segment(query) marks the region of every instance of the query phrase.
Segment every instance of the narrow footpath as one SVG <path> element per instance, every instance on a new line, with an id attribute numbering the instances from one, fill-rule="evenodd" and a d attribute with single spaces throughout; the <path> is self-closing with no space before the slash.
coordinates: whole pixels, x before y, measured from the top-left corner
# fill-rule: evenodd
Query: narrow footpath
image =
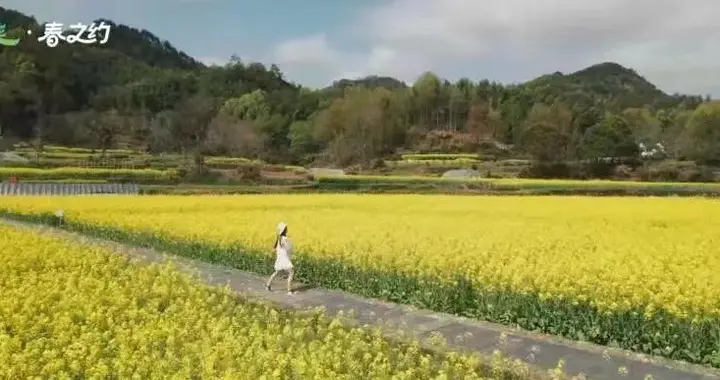
<path id="1" fill-rule="evenodd" d="M 299 310 L 324 307 L 327 315 L 335 316 L 341 313 L 346 317 L 349 313 L 355 324 L 383 327 L 389 336 L 402 331 L 404 335 L 414 337 L 430 348 L 437 346 L 432 343 L 438 334 L 447 341 L 449 348 L 475 352 L 489 357 L 496 349 L 511 357 L 520 359 L 534 367 L 542 369 L 554 369 L 560 360 L 564 361 L 565 372 L 569 375 L 584 374 L 586 379 L 632 379 L 681 380 L 720 379 L 720 371 L 693 365 L 635 354 L 626 351 L 569 341 L 555 337 L 530 333 L 502 326 L 440 313 L 419 310 L 400 305 L 361 298 L 351 294 L 331 290 L 310 288 L 301 284 L 294 284 L 297 291 L 294 295 L 286 295 L 284 279 L 277 279 L 272 293 L 264 288 L 265 279 L 257 275 L 225 267 L 180 257 L 150 249 L 133 247 L 106 240 L 93 238 L 51 227 L 0 219 L 2 223 L 43 233 L 49 233 L 87 244 L 101 245 L 118 253 L 137 259 L 145 263 L 161 263 L 171 259 L 181 271 L 197 275 L 211 285 L 226 286 L 247 298 L 269 301 L 281 308 Z"/>

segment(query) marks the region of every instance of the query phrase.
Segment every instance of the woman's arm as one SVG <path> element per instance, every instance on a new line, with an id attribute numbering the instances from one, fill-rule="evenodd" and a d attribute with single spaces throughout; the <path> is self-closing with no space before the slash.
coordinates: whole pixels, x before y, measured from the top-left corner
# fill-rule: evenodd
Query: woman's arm
<path id="1" fill-rule="evenodd" d="M 285 237 L 283 239 L 284 247 L 289 255 L 291 254 L 293 250 L 293 246 L 291 241 L 289 238 Z"/>

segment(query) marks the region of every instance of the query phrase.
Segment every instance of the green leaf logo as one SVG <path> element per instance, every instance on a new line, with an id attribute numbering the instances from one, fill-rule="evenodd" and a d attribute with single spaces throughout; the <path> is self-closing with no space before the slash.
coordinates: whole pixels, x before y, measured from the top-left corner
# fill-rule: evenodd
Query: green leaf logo
<path id="1" fill-rule="evenodd" d="M 5 38 L 6 32 L 5 33 L 6 25 L 4 24 L 0 24 L 0 45 L 5 46 L 16 46 L 19 42 L 21 40 L 17 39 L 9 38 Z"/>

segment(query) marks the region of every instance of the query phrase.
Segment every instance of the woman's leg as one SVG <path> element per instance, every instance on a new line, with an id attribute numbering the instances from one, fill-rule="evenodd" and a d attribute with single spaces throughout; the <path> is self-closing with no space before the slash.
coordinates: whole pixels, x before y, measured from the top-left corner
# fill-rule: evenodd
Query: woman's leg
<path id="1" fill-rule="evenodd" d="M 266 288 L 268 291 L 271 290 L 271 285 L 273 281 L 279 272 L 277 270 L 273 272 L 273 273 L 268 280 L 266 284 Z"/>
<path id="2" fill-rule="evenodd" d="M 294 268 L 293 270 L 292 268 L 288 270 L 287 286 L 287 290 L 288 292 L 292 292 L 291 282 L 292 282 L 294 274 Z"/>

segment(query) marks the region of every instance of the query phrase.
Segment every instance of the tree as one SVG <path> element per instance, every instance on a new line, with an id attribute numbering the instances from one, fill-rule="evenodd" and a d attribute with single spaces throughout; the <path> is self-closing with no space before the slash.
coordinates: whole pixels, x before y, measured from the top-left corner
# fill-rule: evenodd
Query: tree
<path id="1" fill-rule="evenodd" d="M 11 135 L 26 139 L 32 136 L 36 121 L 37 101 L 40 96 L 40 90 L 36 83 L 36 79 L 39 74 L 38 69 L 30 56 L 17 49 L 4 49 L 0 54 L 0 124 L 4 126 L 3 133 L 7 136 Z"/>
<path id="2" fill-rule="evenodd" d="M 326 153 L 332 161 L 344 166 L 354 163 L 367 164 L 373 159 L 391 152 L 395 144 L 400 144 L 403 137 L 402 120 L 403 107 L 398 98 L 394 97 L 390 91 L 380 88 L 371 91 L 361 87 L 355 87 L 348 90 L 342 98 L 337 100 L 326 110 L 321 113 L 316 121 L 316 139 L 326 143 Z"/>
<path id="3" fill-rule="evenodd" d="M 149 120 L 148 150 L 153 153 L 162 153 L 175 151 L 180 148 L 173 134 L 174 127 L 173 125 L 177 117 L 174 113 L 174 111 L 166 111 L 156 114 Z"/>
<path id="4" fill-rule="evenodd" d="M 204 154 L 205 142 L 210 124 L 218 110 L 217 100 L 205 94 L 197 94 L 183 101 L 177 108 L 173 114 L 174 119 L 171 125 L 172 134 L 180 144 L 181 151 L 185 155 L 188 151 L 193 153 L 198 170 L 204 170 Z"/>
<path id="5" fill-rule="evenodd" d="M 466 127 L 467 131 L 475 137 L 477 144 L 483 141 L 504 139 L 506 132 L 502 117 L 498 110 L 490 108 L 489 104 L 483 101 L 479 101 L 471 106 L 467 116 Z"/>
<path id="6" fill-rule="evenodd" d="M 111 110 L 102 113 L 92 112 L 87 115 L 86 122 L 87 127 L 93 137 L 94 141 L 101 149 L 101 157 L 105 158 L 106 150 L 111 148 L 116 139 L 118 134 L 121 130 L 123 120 L 118 114 L 117 110 Z"/>
<path id="7" fill-rule="evenodd" d="M 569 147 L 572 130 L 572 116 L 570 110 L 566 107 L 560 104 L 549 106 L 538 104 L 532 108 L 524 124 L 520 135 L 519 144 L 521 148 L 532 156 L 534 160 L 541 162 L 555 162 L 567 159 L 569 154 Z"/>
<path id="8" fill-rule="evenodd" d="M 318 144 L 313 137 L 313 127 L 311 123 L 307 121 L 296 121 L 291 124 L 288 138 L 290 141 L 290 152 L 295 159 L 296 160 L 305 161 L 306 156 L 317 152 L 319 147 Z"/>
<path id="9" fill-rule="evenodd" d="M 686 139 L 685 131 L 689 121 L 693 114 L 693 110 L 678 109 L 669 111 L 665 110 L 658 111 L 656 118 L 660 129 L 659 136 L 659 141 L 665 146 L 666 150 L 670 157 L 677 158 L 683 155 L 684 143 Z"/>
<path id="10" fill-rule="evenodd" d="M 532 100 L 529 95 L 515 89 L 513 89 L 505 102 L 500 104 L 500 110 L 502 118 L 507 126 L 507 136 L 505 136 L 504 142 L 513 143 L 518 143 L 523 133 L 523 124 L 533 106 Z"/>
<path id="11" fill-rule="evenodd" d="M 597 161 L 608 159 L 612 161 L 623 158 L 632 158 L 637 157 L 639 148 L 633 137 L 633 133 L 627 122 L 623 117 L 611 114 L 607 114 L 603 121 L 599 124 L 588 129 L 584 135 L 581 147 L 581 152 L 583 157 Z"/>
<path id="12" fill-rule="evenodd" d="M 468 132 L 474 136 L 477 142 L 490 138 L 493 134 L 492 126 L 489 120 L 489 115 L 490 111 L 487 102 L 478 102 L 471 106 L 468 114 L 466 128 Z"/>
<path id="13" fill-rule="evenodd" d="M 720 101 L 700 105 L 692 114 L 686 125 L 683 136 L 682 153 L 690 159 L 699 161 L 704 163 L 715 164 L 720 163 Z"/>
<path id="14" fill-rule="evenodd" d="M 649 108 L 628 108 L 622 112 L 622 117 L 627 120 L 628 124 L 633 131 L 636 141 L 651 145 L 661 142 L 661 129 L 657 119 L 656 119 Z"/>
<path id="15" fill-rule="evenodd" d="M 464 93 L 461 88 L 456 85 L 452 85 L 449 89 L 448 101 L 448 121 L 449 129 L 455 131 L 459 128 L 456 128 L 465 117 L 462 117 L 463 113 L 467 116 L 467 100 Z"/>
<path id="16" fill-rule="evenodd" d="M 129 134 L 129 139 L 132 146 L 144 151 L 148 148 L 148 142 L 150 134 L 151 124 L 151 113 L 144 109 L 141 109 L 136 112 L 125 116 L 126 123 L 125 121 L 126 130 Z"/>
<path id="17" fill-rule="evenodd" d="M 47 118 L 44 106 L 43 105 L 43 98 L 41 95 L 38 100 L 38 107 L 39 111 L 33 128 L 33 145 L 36 151 L 36 157 L 39 162 L 42 155 L 47 138 L 48 133 L 47 122 Z"/>
<path id="18" fill-rule="evenodd" d="M 289 153 L 287 148 L 288 128 L 290 121 L 290 116 L 282 113 L 277 112 L 260 118 L 255 121 L 262 134 L 266 137 L 265 140 L 266 143 L 261 158 L 272 161 L 283 161 L 289 159 Z"/>
<path id="19" fill-rule="evenodd" d="M 417 122 L 423 125 L 427 125 L 436 129 L 439 125 L 438 121 L 439 116 L 439 112 L 438 108 L 442 83 L 437 75 L 430 72 L 426 72 L 419 77 L 412 86 L 416 108 L 415 110 Z"/>
<path id="20" fill-rule="evenodd" d="M 234 117 L 240 120 L 257 120 L 261 118 L 266 117 L 270 114 L 270 108 L 266 101 L 266 93 L 261 90 L 255 90 L 254 92 L 248 93 L 236 98 L 231 98 L 225 101 L 221 108 L 221 111 L 226 114 Z"/>
<path id="21" fill-rule="evenodd" d="M 52 134 L 54 141 L 62 140 L 53 135 L 65 132 L 71 132 L 70 137 L 76 141 L 81 141 L 101 149 L 101 156 L 104 157 L 106 150 L 112 147 L 121 131 L 124 120 L 115 110 L 100 112 L 93 110 L 88 111 L 63 114 L 62 118 L 56 115 L 46 118 L 47 122 L 53 126 Z"/>
<path id="22" fill-rule="evenodd" d="M 245 120 L 239 120 L 224 113 L 220 113 L 211 121 L 208 130 L 207 138 L 205 142 L 205 151 L 218 155 L 241 156 L 239 157 L 254 158 L 260 156 L 264 145 L 264 137 L 254 122 Z"/>

